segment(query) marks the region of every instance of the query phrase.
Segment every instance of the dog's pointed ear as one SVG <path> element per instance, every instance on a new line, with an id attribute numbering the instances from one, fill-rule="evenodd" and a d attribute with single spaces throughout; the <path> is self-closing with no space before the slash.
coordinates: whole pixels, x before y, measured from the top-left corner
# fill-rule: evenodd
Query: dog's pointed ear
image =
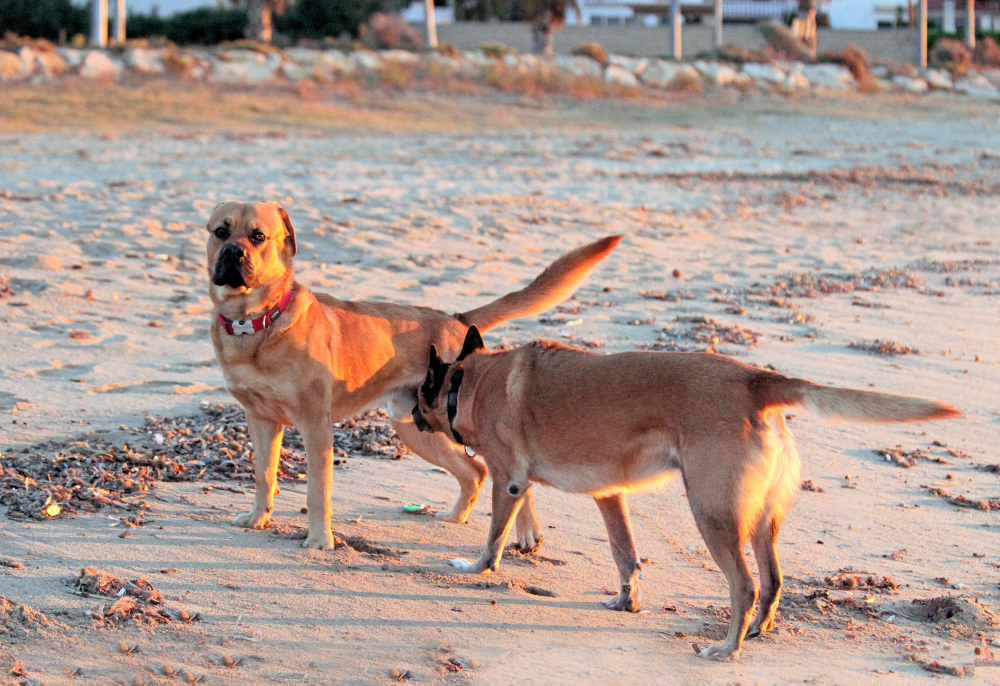
<path id="1" fill-rule="evenodd" d="M 439 356 L 435 345 L 431 343 L 429 354 L 429 366 L 426 378 L 421 387 L 420 392 L 427 404 L 433 407 L 435 405 L 437 396 L 442 386 L 449 367 Z"/>
<path id="2" fill-rule="evenodd" d="M 429 367 L 434 368 L 440 365 L 442 361 L 434 344 L 430 344 L 429 361 L 428 363 Z"/>
<path id="3" fill-rule="evenodd" d="M 468 329 L 462 350 L 456 361 L 461 361 L 477 350 L 484 349 L 485 345 L 478 329 L 474 324 Z"/>
<path id="4" fill-rule="evenodd" d="M 286 242 L 290 242 L 293 257 L 297 252 L 297 246 L 296 242 L 295 231 L 291 221 L 289 215 L 285 209 L 276 203 L 274 204 L 281 218 L 287 234 L 286 237 Z"/>

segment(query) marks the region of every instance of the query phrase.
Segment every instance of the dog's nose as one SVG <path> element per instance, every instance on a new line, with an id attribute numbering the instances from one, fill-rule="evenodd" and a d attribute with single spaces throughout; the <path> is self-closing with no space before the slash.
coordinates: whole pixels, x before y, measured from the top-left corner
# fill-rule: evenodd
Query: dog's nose
<path id="1" fill-rule="evenodd" d="M 238 260 L 244 258 L 246 253 L 243 248 L 237 245 L 231 244 L 225 247 L 223 251 L 228 258 Z"/>

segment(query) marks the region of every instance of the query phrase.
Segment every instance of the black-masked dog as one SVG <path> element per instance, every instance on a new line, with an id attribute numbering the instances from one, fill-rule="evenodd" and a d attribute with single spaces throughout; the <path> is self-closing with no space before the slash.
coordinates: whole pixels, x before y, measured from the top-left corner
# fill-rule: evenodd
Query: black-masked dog
<path id="1" fill-rule="evenodd" d="M 603 517 L 620 576 L 621 593 L 604 604 L 615 610 L 638 611 L 640 603 L 637 578 L 640 567 L 625 499 L 627 492 L 659 487 L 680 471 L 697 525 L 711 553 L 729 581 L 732 617 L 725 642 L 705 649 L 700 655 L 720 659 L 738 656 L 744 636 L 771 630 L 783 580 L 775 543 L 786 506 L 799 485 L 800 461 L 781 410 L 791 407 L 808 408 L 823 416 L 863 422 L 910 422 L 959 416 L 954 406 L 932 399 L 829 387 L 748 366 L 715 354 L 646 352 L 601 355 L 543 341 L 506 351 L 486 352 L 478 330 L 471 327 L 455 364 L 446 364 L 432 346 L 428 371 L 413 414 L 421 430 L 440 432 L 483 456 L 492 477 L 493 513 L 486 549 L 475 563 L 453 559 L 452 564 L 464 572 L 481 573 L 497 569 L 512 520 L 532 482 L 593 496 Z M 758 592 L 743 552 L 748 539 L 753 546 L 760 577 L 759 609 L 750 623 Z"/>
<path id="2" fill-rule="evenodd" d="M 489 328 L 504 321 L 541 312 L 568 298 L 593 267 L 613 250 L 621 236 L 608 237 L 574 250 L 555 261 L 528 286 L 469 312 L 453 315 L 428 308 L 377 302 L 347 302 L 303 288 L 294 278 L 295 232 L 287 212 L 276 204 L 227 202 L 215 208 L 207 224 L 208 289 L 218 317 L 211 328 L 212 341 L 229 391 L 243 405 L 255 454 L 256 491 L 252 509 L 233 520 L 236 526 L 259 528 L 269 524 L 284 426 L 295 426 L 303 437 L 308 464 L 307 496 L 309 531 L 304 546 L 322 549 L 331 545 L 330 516 L 332 479 L 333 423 L 374 406 L 388 407 L 393 427 L 403 442 L 421 457 L 450 471 L 458 480 L 462 491 L 452 511 L 440 514 L 445 521 L 465 522 L 488 472 L 481 462 L 468 459 L 463 449 L 442 435 L 423 434 L 414 428 L 410 411 L 424 373 L 427 347 L 433 343 L 449 358 L 458 352 L 469 324 Z M 531 549 L 541 542 L 541 531 L 530 502 L 518 522 L 519 544 Z"/>

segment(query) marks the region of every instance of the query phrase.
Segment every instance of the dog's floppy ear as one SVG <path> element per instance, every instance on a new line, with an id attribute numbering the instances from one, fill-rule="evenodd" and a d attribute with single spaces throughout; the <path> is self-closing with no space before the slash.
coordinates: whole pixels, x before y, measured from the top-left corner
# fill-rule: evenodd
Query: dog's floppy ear
<path id="1" fill-rule="evenodd" d="M 484 349 L 485 345 L 478 329 L 474 324 L 468 329 L 462 350 L 456 361 L 461 361 L 477 350 Z"/>
<path id="2" fill-rule="evenodd" d="M 275 206 L 281 218 L 287 233 L 286 241 L 291 243 L 293 257 L 297 252 L 297 247 L 294 228 L 287 211 L 275 202 Z"/>
<path id="3" fill-rule="evenodd" d="M 437 396 L 444 383 L 445 377 L 450 366 L 444 362 L 438 354 L 436 346 L 431 344 L 429 354 L 429 366 L 427 375 L 424 382 L 421 387 L 420 392 L 422 396 L 428 405 L 433 407 L 436 403 Z"/>

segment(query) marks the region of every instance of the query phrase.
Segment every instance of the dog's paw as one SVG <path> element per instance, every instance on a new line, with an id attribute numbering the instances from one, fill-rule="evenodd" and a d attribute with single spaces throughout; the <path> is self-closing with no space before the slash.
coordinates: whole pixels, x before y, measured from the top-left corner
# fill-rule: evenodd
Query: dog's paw
<path id="1" fill-rule="evenodd" d="M 710 646 L 702 650 L 698 655 L 703 658 L 721 661 L 726 660 L 736 660 L 739 656 L 739 651 L 732 648 L 724 644 Z"/>
<path id="2" fill-rule="evenodd" d="M 615 611 L 638 612 L 641 606 L 639 600 L 626 595 L 619 595 L 601 602 L 607 608 Z"/>
<path id="3" fill-rule="evenodd" d="M 448 562 L 459 571 L 466 573 L 479 573 L 484 571 L 478 562 L 471 562 L 465 559 L 452 559 Z"/>
<path id="4" fill-rule="evenodd" d="M 457 508 L 448 511 L 438 512 L 434 514 L 434 517 L 439 520 L 450 523 L 463 524 L 467 521 L 467 515 L 463 517 L 463 513 L 458 511 Z"/>
<path id="5" fill-rule="evenodd" d="M 536 553 L 540 548 L 545 537 L 530 530 L 523 533 L 519 531 L 518 534 L 517 549 L 524 554 Z"/>
<path id="6" fill-rule="evenodd" d="M 270 513 L 266 512 L 260 512 L 255 509 L 250 512 L 240 514 L 232 521 L 232 525 L 238 527 L 254 529 L 261 529 L 266 527 L 269 523 Z"/>
<path id="7" fill-rule="evenodd" d="M 309 533 L 307 537 L 302 543 L 302 547 L 319 550 L 324 550 L 334 548 L 334 542 L 331 532 L 327 531 L 319 534 Z"/>

